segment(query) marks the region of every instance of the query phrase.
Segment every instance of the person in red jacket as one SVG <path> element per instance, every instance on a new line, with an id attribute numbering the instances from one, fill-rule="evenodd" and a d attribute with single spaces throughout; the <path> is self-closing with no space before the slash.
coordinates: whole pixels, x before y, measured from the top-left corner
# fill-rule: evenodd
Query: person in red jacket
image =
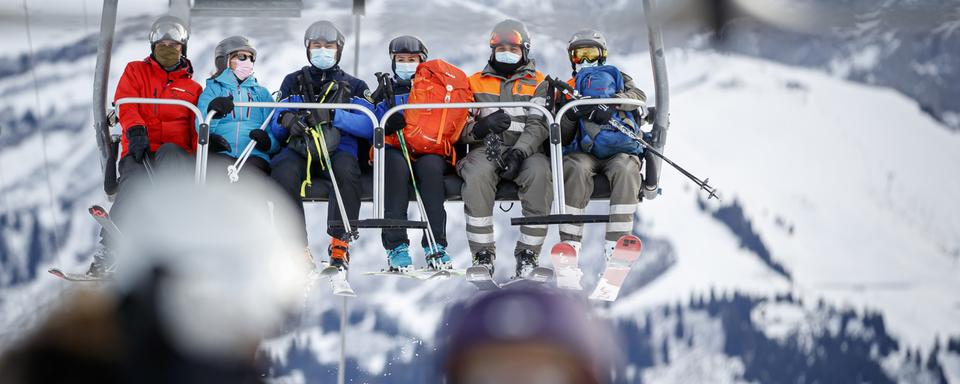
<path id="1" fill-rule="evenodd" d="M 118 166 L 119 182 L 111 214 L 121 228 L 122 215 L 117 214 L 124 210 L 125 196 L 137 181 L 146 179 L 150 168 L 171 172 L 176 171 L 191 171 L 190 157 L 195 151 L 197 139 L 194 114 L 187 108 L 175 105 L 133 104 L 123 104 L 118 107 L 118 117 L 122 130 L 122 151 Z M 193 68 L 186 56 L 189 33 L 183 21 L 173 16 L 162 16 L 152 25 L 149 37 L 152 53 L 142 60 L 128 63 L 119 81 L 115 95 L 115 100 L 131 97 L 177 99 L 196 104 L 202 91 L 201 86 L 192 79 Z M 103 276 L 111 272 L 115 261 L 102 230 L 101 243 L 87 274 L 93 276 Z"/>

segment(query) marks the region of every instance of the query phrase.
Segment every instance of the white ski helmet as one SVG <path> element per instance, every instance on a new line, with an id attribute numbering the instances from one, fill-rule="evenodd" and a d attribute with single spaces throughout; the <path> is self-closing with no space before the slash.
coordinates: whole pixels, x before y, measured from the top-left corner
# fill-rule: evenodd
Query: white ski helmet
<path id="1" fill-rule="evenodd" d="M 189 31 L 184 22 L 180 18 L 170 15 L 166 15 L 159 18 L 153 23 L 148 37 L 152 50 L 159 41 L 173 41 L 182 45 L 182 55 L 186 57 L 187 51 L 187 42 L 189 38 Z"/>

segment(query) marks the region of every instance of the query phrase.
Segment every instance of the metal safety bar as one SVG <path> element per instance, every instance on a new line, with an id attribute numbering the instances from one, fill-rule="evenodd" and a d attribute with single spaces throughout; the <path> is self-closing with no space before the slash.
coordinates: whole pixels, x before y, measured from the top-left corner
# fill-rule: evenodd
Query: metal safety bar
<path id="1" fill-rule="evenodd" d="M 383 161 L 384 137 L 382 128 L 393 114 L 403 110 L 416 109 L 460 109 L 483 108 L 518 107 L 534 109 L 540 112 L 546 120 L 550 136 L 550 154 L 553 179 L 553 186 L 554 198 L 561 203 L 554 202 L 558 212 L 565 213 L 565 208 L 562 202 L 564 197 L 562 178 L 563 173 L 562 164 L 559 126 L 555 123 L 555 119 L 548 109 L 541 105 L 528 101 L 526 102 L 484 102 L 450 103 L 405 104 L 392 107 L 382 116 L 378 129 L 374 134 L 374 145 L 375 157 L 375 161 Z M 374 177 L 374 199 L 383 195 L 383 190 L 376 190 L 378 185 L 382 189 L 384 174 L 375 172 Z M 375 217 L 383 217 L 383 211 L 375 212 Z M 383 208 L 383 203 L 379 201 L 375 207 Z"/>
<path id="2" fill-rule="evenodd" d="M 123 98 L 118 100 L 114 103 L 118 108 L 122 105 L 127 104 L 142 104 L 165 105 L 177 105 L 187 108 L 193 112 L 198 122 L 200 123 L 199 130 L 201 134 L 198 137 L 198 147 L 195 174 L 195 180 L 197 184 L 203 184 L 205 180 L 205 171 L 206 165 L 205 158 L 199 155 L 201 147 L 206 148 L 208 137 L 209 139 L 209 121 L 214 112 L 211 111 L 205 120 L 202 113 L 196 105 L 182 100 L 172 99 L 144 98 L 130 97 L 132 98 Z"/>

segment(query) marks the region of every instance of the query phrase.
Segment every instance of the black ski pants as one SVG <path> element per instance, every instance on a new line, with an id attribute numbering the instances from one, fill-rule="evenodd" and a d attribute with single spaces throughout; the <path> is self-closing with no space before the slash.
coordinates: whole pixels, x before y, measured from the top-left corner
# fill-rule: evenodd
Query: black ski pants
<path id="1" fill-rule="evenodd" d="M 291 199 L 295 210 L 296 227 L 302 229 L 299 238 L 305 248 L 308 244 L 306 226 L 301 196 L 301 186 L 307 175 L 306 157 L 285 147 L 278 155 L 273 158 L 271 176 L 278 183 Z M 348 219 L 357 221 L 359 214 L 362 189 L 360 178 L 361 174 L 360 166 L 357 157 L 350 153 L 342 151 L 336 151 L 331 154 L 334 174 L 337 180 L 342 200 Z M 341 218 L 334 189 L 330 186 L 328 197 L 328 211 L 327 218 L 328 222 L 340 222 Z M 311 177 L 316 179 L 314 183 L 320 183 L 319 179 L 332 180 L 325 168 L 325 162 L 321 159 L 315 159 L 312 163 Z M 346 230 L 342 227 L 332 227 L 328 225 L 327 232 L 331 237 L 339 238 L 343 236 Z"/>
<path id="2" fill-rule="evenodd" d="M 444 205 L 445 199 L 444 176 L 452 171 L 452 166 L 440 155 L 423 155 L 413 160 L 413 169 L 433 234 L 438 244 L 446 247 L 447 243 L 445 234 L 446 216 Z M 384 213 L 386 219 L 406 219 L 408 205 L 410 201 L 409 189 L 411 184 L 409 168 L 400 149 L 388 148 L 385 151 L 385 180 Z M 382 242 L 385 249 L 392 249 L 401 244 L 409 244 L 406 229 L 383 229 L 382 234 Z M 426 232 L 420 241 L 423 247 L 428 247 Z"/>
<path id="3" fill-rule="evenodd" d="M 151 153 L 139 163 L 130 155 L 122 157 L 119 161 L 117 170 L 119 174 L 118 184 L 113 204 L 110 209 L 110 217 L 122 231 L 124 218 L 125 215 L 134 215 L 136 207 L 128 207 L 127 202 L 131 197 L 131 192 L 139 187 L 149 187 L 141 184 L 154 182 L 148 177 L 146 169 L 148 162 L 157 177 L 181 177 L 190 179 L 194 178 L 194 157 L 177 145 L 172 143 L 167 143 L 160 146 L 156 152 Z M 100 234 L 102 244 L 110 245 L 106 230 L 101 228 Z"/>

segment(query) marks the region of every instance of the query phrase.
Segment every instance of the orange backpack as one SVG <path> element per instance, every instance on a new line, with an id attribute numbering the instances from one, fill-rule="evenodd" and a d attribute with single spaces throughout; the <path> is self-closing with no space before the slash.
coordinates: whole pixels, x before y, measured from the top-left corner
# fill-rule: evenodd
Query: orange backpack
<path id="1" fill-rule="evenodd" d="M 453 146 L 459 138 L 468 116 L 468 109 L 410 109 L 404 111 L 406 125 L 402 132 L 411 155 L 435 154 L 444 156 L 456 162 L 455 153 Z M 412 87 L 408 100 L 408 104 L 474 102 L 468 79 L 465 73 L 453 65 L 439 59 L 435 59 L 419 64 L 412 82 Z M 386 138 L 386 143 L 399 148 L 399 140 L 394 134 Z"/>

